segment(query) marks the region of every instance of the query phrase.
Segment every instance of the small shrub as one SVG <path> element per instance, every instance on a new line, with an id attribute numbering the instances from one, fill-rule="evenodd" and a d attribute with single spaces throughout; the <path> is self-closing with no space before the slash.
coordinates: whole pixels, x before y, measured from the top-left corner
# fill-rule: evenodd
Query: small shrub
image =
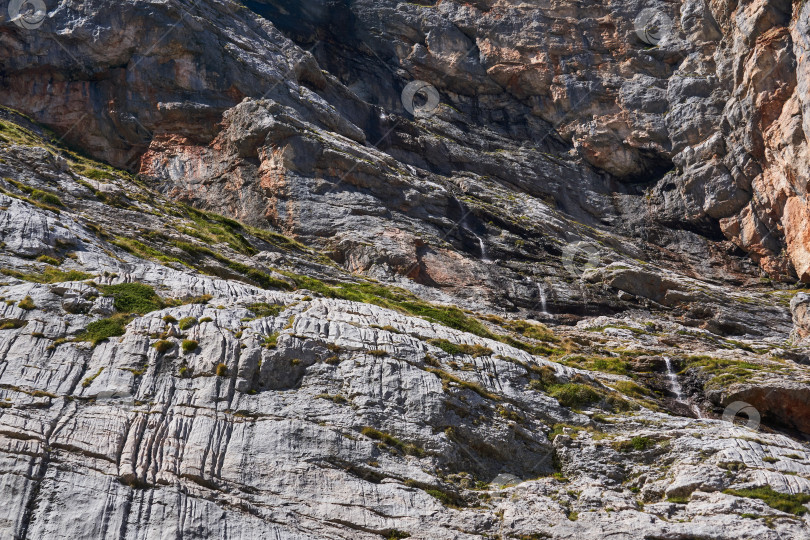
<path id="1" fill-rule="evenodd" d="M 62 261 L 53 257 L 46 255 L 41 255 L 35 259 L 36 261 L 54 266 L 59 266 L 62 262 Z"/>
<path id="2" fill-rule="evenodd" d="M 549 393 L 553 397 L 564 407 L 581 407 L 590 405 L 599 402 L 602 396 L 598 391 L 591 387 L 583 384 L 575 383 L 568 383 L 554 386 Z"/>
<path id="3" fill-rule="evenodd" d="M 264 338 L 263 347 L 270 349 L 276 347 L 278 339 L 280 334 L 276 332 Z"/>
<path id="4" fill-rule="evenodd" d="M 184 340 L 181 345 L 183 352 L 187 354 L 196 351 L 199 346 L 197 341 L 191 340 Z"/>
<path id="5" fill-rule="evenodd" d="M 647 437 L 640 436 L 636 436 L 627 441 L 619 441 L 612 444 L 613 448 L 620 452 L 643 451 L 652 448 L 656 445 L 655 441 Z"/>
<path id="6" fill-rule="evenodd" d="M 190 377 L 192 373 L 190 368 L 186 366 L 181 366 L 179 369 L 179 376 L 182 378 L 186 378 Z"/>
<path id="7" fill-rule="evenodd" d="M 173 348 L 174 342 L 167 340 L 160 340 L 153 344 L 153 346 L 158 352 L 162 354 L 168 351 Z"/>
<path id="8" fill-rule="evenodd" d="M 367 353 L 372 356 L 379 357 L 384 357 L 388 355 L 387 351 L 380 349 L 375 349 L 373 350 L 368 350 Z"/>
<path id="9" fill-rule="evenodd" d="M 226 364 L 224 363 L 218 363 L 215 369 L 216 376 L 221 377 L 226 377 L 228 374 L 228 369 Z"/>
<path id="10" fill-rule="evenodd" d="M 208 322 L 212 322 L 214 320 L 210 317 L 202 317 L 204 318 L 200 318 L 198 322 L 201 324 L 204 323 Z"/>
<path id="11" fill-rule="evenodd" d="M 18 307 L 24 310 L 32 310 L 37 308 L 33 300 L 30 296 L 26 296 L 25 298 L 18 303 Z"/>
<path id="12" fill-rule="evenodd" d="M 61 199 L 56 195 L 51 193 L 35 189 L 31 193 L 31 198 L 35 200 L 50 206 L 63 206 Z"/>
<path id="13" fill-rule="evenodd" d="M 198 323 L 197 319 L 194 317 L 185 317 L 180 319 L 178 325 L 181 330 L 186 330 L 191 328 Z"/>
<path id="14" fill-rule="evenodd" d="M 167 315 L 162 318 L 162 320 L 165 322 L 169 324 L 173 324 L 177 323 L 177 319 L 171 315 Z"/>

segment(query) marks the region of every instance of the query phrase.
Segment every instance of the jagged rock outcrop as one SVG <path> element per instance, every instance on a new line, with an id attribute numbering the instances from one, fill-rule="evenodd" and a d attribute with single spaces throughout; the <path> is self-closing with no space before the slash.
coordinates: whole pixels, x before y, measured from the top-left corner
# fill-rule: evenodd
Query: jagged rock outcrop
<path id="1" fill-rule="evenodd" d="M 747 279 L 756 273 L 734 251 L 742 247 L 773 279 L 806 278 L 804 179 L 808 177 L 807 42 L 810 7 L 800 2 L 760 0 L 747 4 L 698 0 L 640 6 L 637 2 L 525 4 L 517 1 L 408 3 L 394 1 L 298 2 L 247 2 L 157 3 L 131 0 L 112 11 L 104 2 L 62 2 L 35 31 L 7 24 L 0 28 L 5 63 L 0 95 L 3 103 L 32 115 L 93 155 L 155 177 L 172 194 L 249 221 L 273 225 L 324 247 L 343 267 L 379 277 L 407 276 L 458 295 L 477 280 L 492 304 L 514 276 L 476 261 L 490 259 L 543 263 L 573 241 L 598 239 L 584 231 L 575 236 L 544 224 L 556 209 L 586 225 L 622 230 L 650 243 L 638 246 L 650 257 L 668 259 L 694 275 Z M 435 86 L 443 103 L 427 118 L 412 118 L 400 100 L 403 86 L 417 78 Z M 669 23 L 653 42 L 637 30 L 645 8 Z M 508 302 L 519 307 L 536 304 L 535 284 L 508 291 Z"/>

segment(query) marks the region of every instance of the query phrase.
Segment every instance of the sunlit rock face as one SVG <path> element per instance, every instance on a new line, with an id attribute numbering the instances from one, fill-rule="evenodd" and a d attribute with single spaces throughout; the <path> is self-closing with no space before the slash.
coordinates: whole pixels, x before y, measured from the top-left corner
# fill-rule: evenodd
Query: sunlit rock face
<path id="1" fill-rule="evenodd" d="M 0 24 L 0 320 L 0 538 L 555 538 L 789 539 L 809 537 L 810 453 L 810 299 L 796 282 L 810 282 L 810 55 L 810 3 L 784 0 L 655 2 L 314 0 L 61 2 L 13 1 Z"/>

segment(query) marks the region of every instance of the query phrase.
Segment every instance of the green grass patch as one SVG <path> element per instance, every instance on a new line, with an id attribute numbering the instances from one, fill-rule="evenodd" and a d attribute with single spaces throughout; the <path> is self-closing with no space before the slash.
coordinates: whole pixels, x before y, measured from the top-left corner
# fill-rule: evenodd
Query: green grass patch
<path id="1" fill-rule="evenodd" d="M 188 354 L 197 350 L 199 346 L 198 342 L 193 340 L 183 340 L 181 347 L 184 353 Z"/>
<path id="2" fill-rule="evenodd" d="M 258 318 L 263 318 L 273 316 L 278 316 L 287 306 L 265 303 L 253 303 L 246 307 Z"/>
<path id="3" fill-rule="evenodd" d="M 344 396 L 340 395 L 332 395 L 323 393 L 315 396 L 316 399 L 326 399 L 331 401 L 337 404 L 345 404 L 349 402 Z"/>
<path id="4" fill-rule="evenodd" d="M 152 287 L 148 285 L 137 283 L 124 283 L 116 285 L 102 286 L 99 288 L 103 294 L 114 297 L 114 306 L 117 311 L 125 313 L 131 313 L 144 314 L 164 308 L 163 300 L 156 293 Z"/>
<path id="5" fill-rule="evenodd" d="M 107 180 L 115 180 L 116 176 L 112 172 L 95 167 L 87 163 L 73 163 L 72 168 L 75 172 L 87 178 L 98 181 Z"/>
<path id="6" fill-rule="evenodd" d="M 620 452 L 643 451 L 655 447 L 657 443 L 652 439 L 642 436 L 636 436 L 626 441 L 617 441 L 612 443 L 612 447 L 616 450 Z"/>
<path id="7" fill-rule="evenodd" d="M 483 387 L 476 383 L 465 381 L 439 369 L 433 368 L 427 368 L 428 371 L 438 376 L 442 380 L 444 390 L 448 391 L 452 382 L 459 387 L 473 391 L 483 398 L 495 401 L 501 401 L 500 397 L 487 391 Z"/>
<path id="8" fill-rule="evenodd" d="M 622 358 L 595 356 L 574 355 L 564 358 L 564 364 L 574 367 L 591 371 L 596 371 L 606 373 L 610 373 L 622 375 L 627 375 L 630 371 L 629 363 Z"/>
<path id="9" fill-rule="evenodd" d="M 30 273 L 25 273 L 8 269 L 0 269 L 0 273 L 4 275 L 16 278 L 25 281 L 44 284 L 75 281 L 84 281 L 93 278 L 94 275 L 74 270 L 68 271 L 63 271 L 57 268 L 51 267 L 47 267 L 40 272 Z"/>
<path id="10" fill-rule="evenodd" d="M 632 381 L 618 381 L 610 385 L 616 390 L 628 396 L 641 399 L 652 396 L 652 392 L 649 390 Z"/>
<path id="11" fill-rule="evenodd" d="M 187 205 L 180 205 L 190 220 L 191 219 L 200 238 L 207 242 L 220 243 L 225 243 L 235 251 L 250 256 L 255 254 L 259 251 L 251 245 L 243 235 L 244 229 L 241 223 L 230 218 L 211 212 L 199 210 Z"/>
<path id="12" fill-rule="evenodd" d="M 262 346 L 269 349 L 276 348 L 277 344 L 280 334 L 279 332 L 275 332 L 270 335 L 265 337 Z"/>
<path id="13" fill-rule="evenodd" d="M 215 260 L 231 270 L 244 276 L 251 281 L 266 289 L 273 289 L 292 290 L 292 286 L 284 280 L 275 278 L 266 273 L 234 260 L 214 251 L 206 246 L 202 246 L 185 242 L 171 242 L 174 246 L 196 259 L 195 263 L 199 264 L 199 258 L 205 257 L 209 257 Z"/>
<path id="14" fill-rule="evenodd" d="M 604 395 L 592 387 L 584 384 L 576 383 L 566 383 L 557 385 L 551 387 L 548 392 L 550 396 L 555 398 L 562 406 L 570 408 L 579 408 L 599 403 Z"/>
<path id="15" fill-rule="evenodd" d="M 749 362 L 722 359 L 706 356 L 688 356 L 686 360 L 688 367 L 699 367 L 703 372 L 713 376 L 706 384 L 706 388 L 722 388 L 738 382 L 743 382 L 747 380 L 757 372 L 768 368 L 765 366 Z"/>
<path id="16" fill-rule="evenodd" d="M 28 196 L 28 202 L 39 203 L 51 207 L 62 207 L 63 204 L 60 198 L 56 195 L 52 193 L 34 188 L 10 178 L 4 178 L 5 181 L 11 184 Z"/>
<path id="17" fill-rule="evenodd" d="M 46 255 L 41 255 L 36 258 L 36 261 L 54 266 L 58 266 L 63 262 L 55 257 L 53 257 Z"/>
<path id="18" fill-rule="evenodd" d="M 723 493 L 740 497 L 753 498 L 761 500 L 771 507 L 781 511 L 799 516 L 804 515 L 808 510 L 804 505 L 810 502 L 810 494 L 785 494 L 777 492 L 769 487 L 756 487 L 758 488 L 743 489 L 739 490 L 729 489 L 724 490 Z"/>
<path id="19" fill-rule="evenodd" d="M 178 258 L 167 255 L 139 241 L 124 237 L 119 236 L 109 242 L 112 244 L 131 254 L 141 258 L 154 260 L 165 263 L 178 263 L 192 268 L 190 264 Z"/>
<path id="20" fill-rule="evenodd" d="M 310 252 L 309 248 L 297 241 L 281 234 L 265 230 L 243 225 L 244 230 L 254 237 L 286 250 L 296 250 L 302 252 Z"/>
<path id="21" fill-rule="evenodd" d="M 5 141 L 13 142 L 28 146 L 38 145 L 41 141 L 40 137 L 34 133 L 12 122 L 4 120 L 0 120 L 0 136 L 2 136 Z"/>
<path id="22" fill-rule="evenodd" d="M 361 433 L 369 438 L 380 441 L 380 442 L 405 454 L 412 455 L 419 457 L 424 456 L 424 450 L 420 447 L 416 445 L 403 442 L 390 434 L 380 431 L 370 426 L 362 427 Z"/>
<path id="23" fill-rule="evenodd" d="M 0 319 L 0 330 L 18 329 L 24 327 L 28 324 L 28 321 L 16 319 Z"/>
<path id="24" fill-rule="evenodd" d="M 215 372 L 216 376 L 221 377 L 226 377 L 228 374 L 228 369 L 226 364 L 224 363 L 218 363 L 215 369 Z"/>
<path id="25" fill-rule="evenodd" d="M 439 348 L 452 355 L 469 355 L 474 357 L 491 356 L 493 352 L 492 349 L 480 345 L 456 344 L 447 340 L 441 339 L 431 339 L 429 343 Z"/>
<path id="26" fill-rule="evenodd" d="M 451 496 L 444 492 L 440 490 L 434 489 L 425 489 L 424 492 L 433 497 L 446 506 L 454 506 L 454 500 Z"/>
<path id="27" fill-rule="evenodd" d="M 124 335 L 125 331 L 125 327 L 129 320 L 119 315 L 106 319 L 102 319 L 88 324 L 84 332 L 76 338 L 79 341 L 91 342 L 94 347 L 106 340 L 112 337 Z"/>
<path id="28" fill-rule="evenodd" d="M 86 378 L 82 381 L 82 386 L 86 388 L 90 386 L 95 379 L 101 374 L 105 367 L 101 367 L 95 374 Z"/>

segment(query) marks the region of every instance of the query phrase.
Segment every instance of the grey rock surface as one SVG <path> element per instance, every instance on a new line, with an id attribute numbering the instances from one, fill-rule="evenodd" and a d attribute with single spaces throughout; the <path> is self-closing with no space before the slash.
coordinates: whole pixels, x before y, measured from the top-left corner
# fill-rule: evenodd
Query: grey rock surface
<path id="1" fill-rule="evenodd" d="M 652 2 L 396 1 L 154 0 L 64 0 L 33 30 L 2 14 L 0 34 L 0 538 L 536 539 L 801 539 L 810 537 L 810 365 L 808 297 L 795 280 L 810 281 L 810 212 L 806 203 L 810 137 L 810 3 L 781 0 Z M 415 80 L 436 90 L 437 108 L 402 102 L 403 90 Z M 639 27 L 646 9 L 670 22 L 656 38 Z"/>
<path id="2" fill-rule="evenodd" d="M 810 493 L 810 453 L 803 438 L 810 426 L 782 427 L 789 418 L 807 418 L 810 403 L 798 399 L 779 410 L 789 392 L 810 395 L 810 367 L 788 360 L 789 292 L 748 293 L 696 280 L 650 265 L 588 269 L 581 281 L 663 302 L 674 291 L 710 302 L 771 307 L 770 322 L 737 339 L 692 326 L 665 311 L 582 318 L 576 326 L 547 328 L 536 322 L 456 310 L 350 275 L 322 255 L 287 238 L 178 205 L 122 172 L 72 156 L 46 139 L 2 147 L 0 210 L 3 237 L 0 318 L 0 489 L 0 536 L 12 538 L 394 538 L 521 538 L 803 538 L 810 533 L 809 517 L 779 510 L 738 490 L 768 487 L 785 499 Z M 761 402 L 762 425 L 740 426 L 721 419 L 723 407 L 752 388 L 783 397 Z M 684 389 L 676 391 L 664 361 L 676 363 Z M 68 161 L 65 168 L 41 159 L 41 148 Z M 104 173 L 104 191 L 86 178 Z M 343 298 L 364 291 L 365 303 Z"/>

